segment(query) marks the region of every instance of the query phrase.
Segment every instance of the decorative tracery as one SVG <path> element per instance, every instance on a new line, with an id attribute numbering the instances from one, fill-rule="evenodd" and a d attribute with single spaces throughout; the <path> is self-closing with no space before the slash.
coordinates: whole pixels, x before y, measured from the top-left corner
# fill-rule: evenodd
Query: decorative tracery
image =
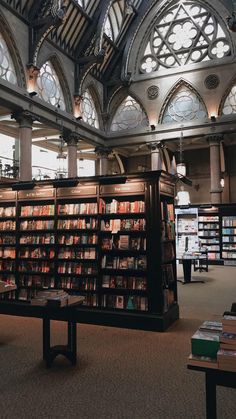
<path id="1" fill-rule="evenodd" d="M 13 84 L 17 84 L 17 80 L 15 68 L 9 50 L 5 41 L 1 33 L 0 34 L 0 78 L 1 78 Z"/>
<path id="2" fill-rule="evenodd" d="M 208 114 L 206 108 L 204 104 L 198 95 L 191 89 L 182 84 L 172 96 L 169 100 L 163 111 L 163 115 L 161 119 L 163 123 L 181 123 L 200 119 L 207 118 Z"/>
<path id="3" fill-rule="evenodd" d="M 154 26 L 149 33 L 149 38 L 144 49 L 143 56 L 140 63 L 140 73 L 150 73 L 154 71 L 179 67 L 189 64 L 223 58 L 231 53 L 230 41 L 227 37 L 223 27 L 212 13 L 199 3 L 191 1 L 180 1 L 172 6 L 161 15 L 156 21 Z"/>
<path id="4" fill-rule="evenodd" d="M 83 120 L 83 121 L 96 128 L 99 128 L 99 123 L 98 116 L 93 98 L 88 90 L 87 90 L 83 93 L 83 97 L 81 103 L 81 113 Z"/>
<path id="5" fill-rule="evenodd" d="M 222 108 L 222 114 L 227 115 L 236 113 L 236 84 L 234 84 L 226 98 Z"/>
<path id="6" fill-rule="evenodd" d="M 140 105 L 135 99 L 128 95 L 118 108 L 116 112 L 112 121 L 111 127 L 111 131 L 119 131 L 127 129 L 131 129 L 142 126 L 149 126 L 148 119 L 146 113 Z"/>
<path id="7" fill-rule="evenodd" d="M 65 102 L 64 97 L 60 83 L 59 79 L 53 66 L 50 61 L 46 61 L 40 69 L 39 76 L 37 82 L 38 93 L 39 97 L 54 106 L 65 110 Z"/>

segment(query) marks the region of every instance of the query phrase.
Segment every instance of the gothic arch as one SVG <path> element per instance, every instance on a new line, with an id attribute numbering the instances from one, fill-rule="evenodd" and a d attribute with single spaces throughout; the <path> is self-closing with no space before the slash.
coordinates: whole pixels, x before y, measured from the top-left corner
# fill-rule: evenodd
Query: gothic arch
<path id="1" fill-rule="evenodd" d="M 202 98 L 192 85 L 183 79 L 180 79 L 172 88 L 167 95 L 165 99 L 160 112 L 158 124 L 162 124 L 167 122 L 163 122 L 167 109 L 171 102 L 175 97 L 180 90 L 185 87 L 190 93 L 191 94 L 192 92 L 192 99 L 190 96 L 189 101 L 196 97 L 198 101 L 199 107 L 197 107 L 197 102 L 195 105 L 194 109 L 196 109 L 196 113 L 197 117 L 190 118 L 188 119 L 184 119 L 184 117 L 181 121 L 181 117 L 180 115 L 179 120 L 169 122 L 174 122 L 179 123 L 188 121 L 193 120 L 207 118 L 208 114 L 206 106 Z"/>
<path id="2" fill-rule="evenodd" d="M 7 45 L 16 73 L 17 81 L 17 85 L 26 89 L 26 82 L 25 71 L 21 58 L 14 36 L 11 29 L 4 16 L 0 13 L 0 25 L 1 29 L 0 31 Z"/>
<path id="3" fill-rule="evenodd" d="M 225 91 L 220 102 L 218 113 L 219 116 L 230 114 L 234 114 L 236 113 L 236 77 L 234 74 L 234 76 L 230 83 L 229 84 L 228 88 Z M 232 108 L 234 108 L 232 112 L 224 113 L 223 112 L 224 107 L 227 99 L 231 92 L 233 97 L 234 96 L 234 101 L 233 103 L 233 98 L 232 96 L 231 99 Z M 234 87 L 235 89 L 233 89 Z"/>
<path id="4" fill-rule="evenodd" d="M 39 66 L 39 70 L 46 62 L 50 62 L 55 71 L 60 83 L 60 87 L 61 87 L 65 103 L 65 110 L 70 113 L 73 113 L 73 109 L 71 95 L 69 87 L 63 66 L 60 60 L 56 54 L 50 54 L 47 58 L 40 62 Z"/>

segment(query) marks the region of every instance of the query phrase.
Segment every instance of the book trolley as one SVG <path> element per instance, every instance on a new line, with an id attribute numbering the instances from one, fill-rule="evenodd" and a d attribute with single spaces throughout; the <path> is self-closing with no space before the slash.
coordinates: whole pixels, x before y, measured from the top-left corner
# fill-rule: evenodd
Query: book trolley
<path id="1" fill-rule="evenodd" d="M 77 310 L 79 322 L 161 331 L 166 330 L 179 316 L 177 293 L 174 212 L 174 184 L 172 176 L 161 171 L 127 175 L 102 176 L 90 178 L 35 182 L 34 189 L 31 182 L 15 183 L 15 191 L 4 184 L 0 191 L 0 279 L 15 282 L 17 286 L 16 299 L 29 300 L 38 289 L 63 289 L 71 294 L 84 296 L 84 303 Z"/>

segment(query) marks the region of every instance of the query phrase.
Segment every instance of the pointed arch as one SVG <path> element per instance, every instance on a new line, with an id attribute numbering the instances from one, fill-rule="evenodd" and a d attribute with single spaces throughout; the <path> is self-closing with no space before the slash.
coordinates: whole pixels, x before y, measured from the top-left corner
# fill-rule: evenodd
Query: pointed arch
<path id="1" fill-rule="evenodd" d="M 149 125 L 148 117 L 144 109 L 140 103 L 136 101 L 137 100 L 128 94 L 118 107 L 115 113 L 111 123 L 110 130 L 115 132 L 118 131 L 137 128 L 138 127 L 144 127 Z"/>
<path id="2" fill-rule="evenodd" d="M 98 111 L 97 111 L 99 103 L 98 99 L 97 94 L 92 84 L 91 84 L 87 86 L 82 95 L 81 108 L 81 115 L 83 119 L 83 121 L 90 125 L 91 126 L 98 129 L 100 128 L 100 123 L 98 115 Z"/>
<path id="3" fill-rule="evenodd" d="M 235 76 L 233 82 L 231 82 L 229 87 L 226 91 L 222 98 L 219 108 L 219 115 L 228 115 L 235 114 L 236 112 L 236 79 Z"/>
<path id="4" fill-rule="evenodd" d="M 26 81 L 24 68 L 22 63 L 20 54 L 17 47 L 12 31 L 5 18 L 0 14 L 0 67 L 0 77 L 13 84 L 17 85 L 21 87 L 26 88 Z"/>
<path id="5" fill-rule="evenodd" d="M 114 42 L 115 42 L 119 35 L 121 28 L 122 27 L 125 15 L 125 1 L 123 0 L 117 0 L 113 1 L 109 8 L 108 14 L 104 23 L 104 33 Z"/>
<path id="6" fill-rule="evenodd" d="M 134 47 L 131 51 L 137 51 L 135 61 L 135 70 L 136 75 L 145 74 L 172 69 L 181 70 L 185 65 L 202 64 L 211 61 L 219 61 L 228 57 L 233 57 L 233 44 L 225 21 L 220 13 L 211 6 L 210 2 L 201 0 L 196 1 L 190 0 L 173 1 L 169 0 L 160 2 L 160 4 L 150 7 L 144 19 L 143 24 L 133 40 Z M 129 52 L 130 56 L 130 66 L 134 61 L 134 56 L 131 61 L 132 52 Z"/>
<path id="7" fill-rule="evenodd" d="M 172 89 L 169 94 L 168 94 L 160 112 L 159 123 L 165 124 L 166 123 L 180 123 L 187 122 L 195 120 L 207 118 L 208 114 L 207 109 L 202 99 L 195 89 L 188 83 L 186 81 L 180 80 Z"/>
<path id="8" fill-rule="evenodd" d="M 62 110 L 67 110 L 68 112 L 72 112 L 72 105 L 69 88 L 68 84 L 60 63 L 56 55 L 51 56 L 41 65 L 37 81 L 37 91 L 40 98 L 53 106 L 60 108 Z"/>

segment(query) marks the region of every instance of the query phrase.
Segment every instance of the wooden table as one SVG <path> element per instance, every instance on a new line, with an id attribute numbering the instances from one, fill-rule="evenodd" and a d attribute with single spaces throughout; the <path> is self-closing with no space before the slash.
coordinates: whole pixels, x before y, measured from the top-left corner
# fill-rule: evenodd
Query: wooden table
<path id="1" fill-rule="evenodd" d="M 10 301 L 0 301 L 0 314 L 28 317 L 42 318 L 43 322 L 43 359 L 46 363 L 46 367 L 49 368 L 56 356 L 60 354 L 65 356 L 70 361 L 72 365 L 76 365 L 77 351 L 77 333 L 76 326 L 77 322 L 76 307 L 84 302 L 84 297 L 80 296 L 70 296 L 69 303 L 66 307 L 55 307 L 44 305 L 32 305 L 28 302 Z M 51 346 L 50 341 L 50 320 L 66 321 L 68 326 L 67 343 L 68 344 L 64 345 Z"/>
<path id="2" fill-rule="evenodd" d="M 225 371 L 217 369 L 190 365 L 187 365 L 187 368 L 191 370 L 200 371 L 205 373 L 205 378 L 206 400 L 206 419 L 217 419 L 217 412 L 216 391 L 216 386 L 218 385 L 232 388 L 236 388 L 236 372 Z M 227 404 L 225 400 L 225 407 Z"/>

